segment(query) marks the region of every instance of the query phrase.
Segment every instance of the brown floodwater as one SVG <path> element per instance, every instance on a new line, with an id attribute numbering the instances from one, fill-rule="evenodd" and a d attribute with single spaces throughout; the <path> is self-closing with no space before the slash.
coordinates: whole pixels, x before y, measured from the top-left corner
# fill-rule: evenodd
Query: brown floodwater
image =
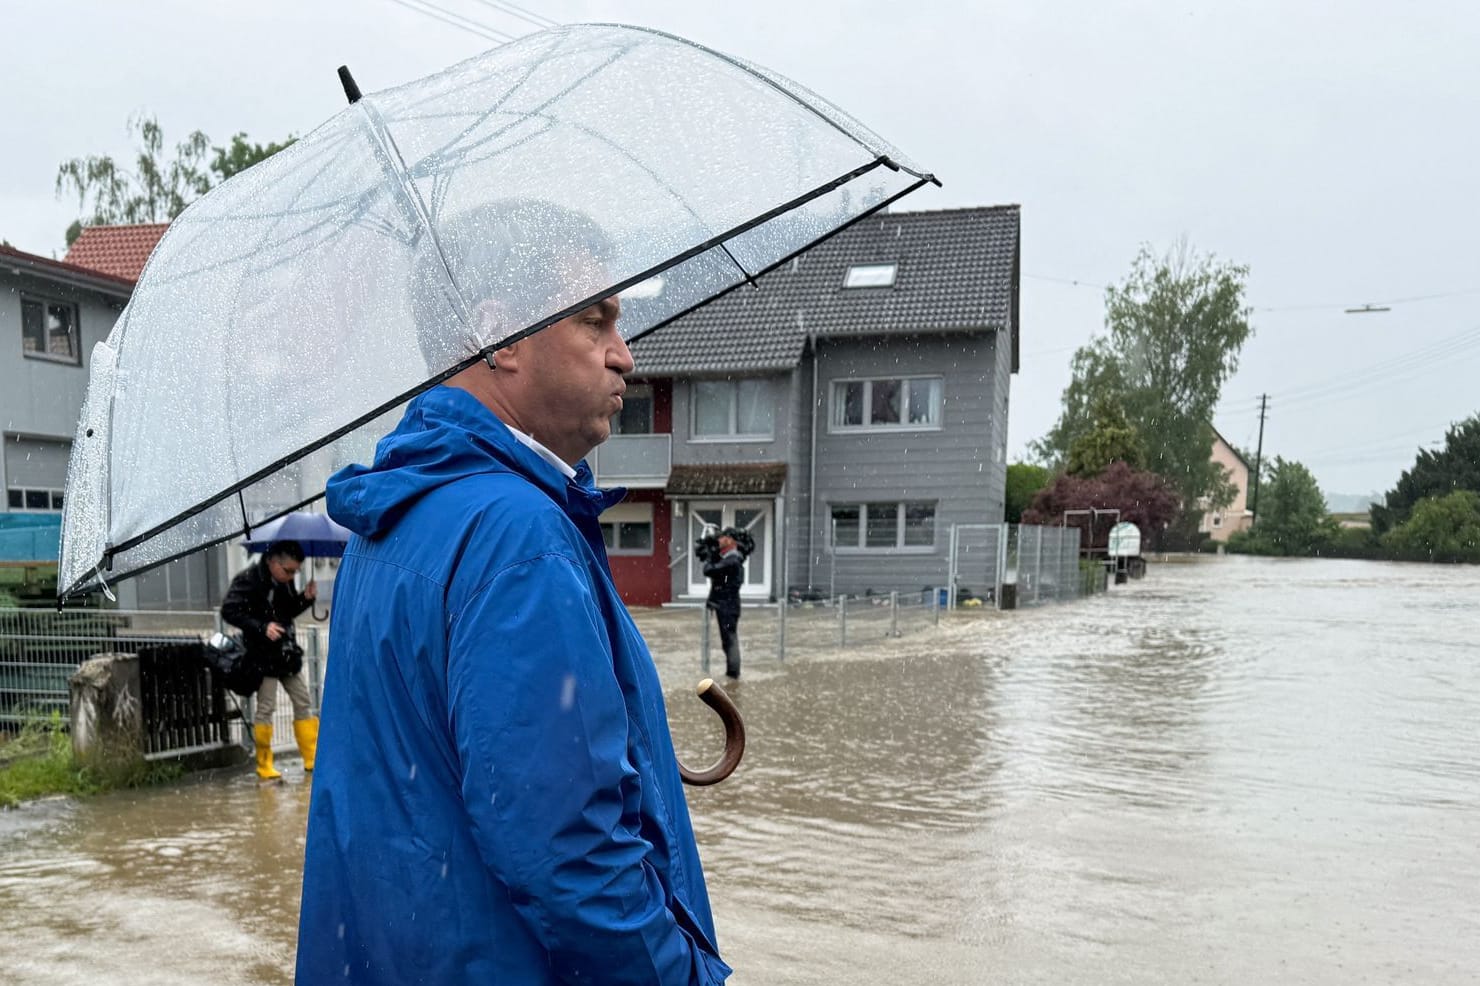
<path id="1" fill-rule="evenodd" d="M 1464 983 L 1480 982 L 1480 569 L 1353 562 L 1225 559 L 1152 566 L 1148 579 L 1083 602 L 1009 614 L 950 617 L 893 641 L 792 651 L 782 666 L 757 641 L 736 694 L 751 740 L 744 764 L 727 783 L 689 793 L 725 957 L 738 984 L 887 983 Z M 263 788 L 242 771 L 80 802 L 52 800 L 0 815 L 0 981 L 8 983 L 290 983 L 308 785 L 290 759 L 287 785 Z M 698 673 L 688 614 L 644 614 L 665 680 L 679 748 L 698 766 L 713 758 L 720 731 L 688 690 Z M 764 636 L 764 620 L 747 613 L 741 635 Z"/>

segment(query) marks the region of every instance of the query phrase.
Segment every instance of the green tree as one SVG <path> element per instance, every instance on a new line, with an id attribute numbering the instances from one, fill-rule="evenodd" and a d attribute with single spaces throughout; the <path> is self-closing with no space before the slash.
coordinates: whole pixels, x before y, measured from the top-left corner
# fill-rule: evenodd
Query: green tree
<path id="1" fill-rule="evenodd" d="M 1213 411 L 1219 401 L 1223 384 L 1236 369 L 1240 350 L 1252 331 L 1243 297 L 1248 270 L 1244 266 L 1219 262 L 1209 255 L 1196 255 L 1184 242 L 1159 259 L 1143 246 L 1123 284 L 1106 289 L 1106 331 L 1076 352 L 1060 419 L 1034 450 L 1051 461 L 1065 462 L 1077 439 L 1093 429 L 1097 401 L 1106 396 L 1119 400 L 1129 423 L 1146 445 L 1146 468 L 1167 478 L 1174 485 L 1189 516 L 1207 506 L 1227 506 L 1235 493 L 1223 470 L 1211 461 Z"/>
<path id="2" fill-rule="evenodd" d="M 249 141 L 245 133 L 238 133 L 233 136 L 230 144 L 225 147 L 216 146 L 212 148 L 213 153 L 210 163 L 210 169 L 216 176 L 216 184 L 223 182 L 238 173 L 264 160 L 295 142 L 296 138 L 291 135 L 282 143 L 254 144 Z"/>
<path id="3" fill-rule="evenodd" d="M 1423 498 L 1414 505 L 1407 520 L 1384 535 L 1380 543 L 1393 557 L 1440 562 L 1480 562 L 1480 492 L 1456 489 L 1444 495 Z"/>
<path id="4" fill-rule="evenodd" d="M 1374 531 L 1382 535 L 1404 523 L 1421 500 L 1444 495 L 1456 490 L 1480 491 L 1480 415 L 1476 415 L 1450 427 L 1446 433 L 1444 448 L 1437 450 L 1420 449 L 1412 467 L 1401 475 L 1394 489 L 1386 493 L 1383 504 L 1374 504 L 1370 511 Z"/>
<path id="5" fill-rule="evenodd" d="M 1005 501 L 1005 523 L 1020 524 L 1022 514 L 1038 492 L 1049 484 L 1053 478 L 1053 471 L 1047 467 L 1025 463 L 1013 463 L 1008 465 L 1006 472 Z"/>
<path id="6" fill-rule="evenodd" d="M 125 130 L 139 141 L 132 172 L 108 155 L 92 155 L 69 159 L 59 166 L 55 182 L 56 194 L 76 193 L 83 215 L 65 231 L 69 248 L 86 225 L 169 222 L 201 195 L 217 183 L 293 143 L 291 135 L 284 144 L 255 145 L 248 142 L 245 134 L 236 134 L 228 147 L 211 147 L 209 138 L 201 131 L 194 131 L 174 147 L 173 158 L 166 160 L 164 132 L 155 117 L 143 116 L 129 119 Z"/>
<path id="7" fill-rule="evenodd" d="M 1253 530 L 1236 534 L 1230 540 L 1230 549 L 1260 554 L 1303 556 L 1314 554 L 1337 537 L 1339 524 L 1328 514 L 1326 502 L 1313 475 L 1301 462 L 1285 460 L 1277 456 L 1267 469 L 1260 493 L 1260 510 Z"/>
<path id="8" fill-rule="evenodd" d="M 1136 429 L 1128 422 L 1123 407 L 1114 395 L 1102 394 L 1095 400 L 1090 427 L 1072 442 L 1067 453 L 1066 472 L 1073 476 L 1090 477 L 1099 475 L 1113 462 L 1124 462 L 1134 470 L 1145 469 L 1147 457 L 1146 447 Z"/>

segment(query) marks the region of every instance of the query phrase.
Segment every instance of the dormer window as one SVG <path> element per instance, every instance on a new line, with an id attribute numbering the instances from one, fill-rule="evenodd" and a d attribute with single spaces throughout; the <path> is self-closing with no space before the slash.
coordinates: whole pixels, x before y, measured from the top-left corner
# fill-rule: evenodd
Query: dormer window
<path id="1" fill-rule="evenodd" d="M 889 287 L 894 286 L 897 263 L 852 265 L 847 270 L 843 287 L 847 289 L 860 288 Z"/>

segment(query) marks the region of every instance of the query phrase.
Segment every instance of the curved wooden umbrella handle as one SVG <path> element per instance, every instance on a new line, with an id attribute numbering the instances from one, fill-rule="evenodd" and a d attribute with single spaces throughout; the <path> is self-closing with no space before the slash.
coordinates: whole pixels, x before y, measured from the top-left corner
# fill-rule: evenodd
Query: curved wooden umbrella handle
<path id="1" fill-rule="evenodd" d="M 745 747 L 745 727 L 738 709 L 722 687 L 718 687 L 712 679 L 706 678 L 697 685 L 698 697 L 719 715 L 725 727 L 725 747 L 720 759 L 712 766 L 704 770 L 694 770 L 678 762 L 679 772 L 684 783 L 695 786 L 705 786 L 717 783 L 728 777 L 740 763 Z"/>

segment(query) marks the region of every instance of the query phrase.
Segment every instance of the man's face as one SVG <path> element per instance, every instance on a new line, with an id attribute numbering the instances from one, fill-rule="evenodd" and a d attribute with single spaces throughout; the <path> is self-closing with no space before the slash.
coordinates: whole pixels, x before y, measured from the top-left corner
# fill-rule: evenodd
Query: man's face
<path id="1" fill-rule="evenodd" d="M 736 545 L 735 540 L 727 535 L 719 535 L 718 542 L 721 551 L 726 553 L 735 549 Z"/>
<path id="2" fill-rule="evenodd" d="M 276 556 L 268 558 L 268 566 L 269 572 L 275 581 L 281 583 L 287 583 L 292 581 L 300 569 L 301 563 L 289 556 Z"/>
<path id="3" fill-rule="evenodd" d="M 575 463 L 610 436 L 610 418 L 621 410 L 625 376 L 634 370 L 633 358 L 617 327 L 620 311 L 619 299 L 610 297 L 529 337 L 528 341 L 527 383 L 532 413 L 528 423 L 535 438 L 567 462 Z"/>

